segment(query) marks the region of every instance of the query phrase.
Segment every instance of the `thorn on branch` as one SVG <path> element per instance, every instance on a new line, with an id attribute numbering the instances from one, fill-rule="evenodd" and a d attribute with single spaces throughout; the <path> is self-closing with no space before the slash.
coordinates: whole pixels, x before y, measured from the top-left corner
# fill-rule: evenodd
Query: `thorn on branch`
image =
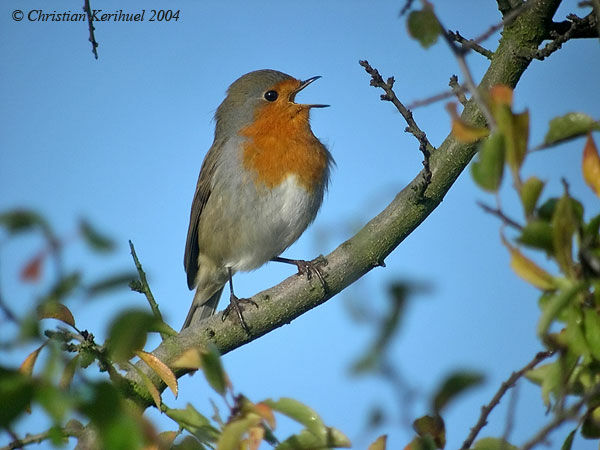
<path id="1" fill-rule="evenodd" d="M 435 149 L 430 143 L 427 138 L 426 133 L 421 130 L 415 121 L 412 113 L 397 97 L 393 89 L 395 81 L 394 77 L 389 77 L 385 82 L 376 68 L 373 68 L 365 59 L 358 62 L 371 77 L 370 85 L 377 88 L 381 88 L 384 92 L 380 98 L 384 101 L 391 101 L 403 117 L 408 125 L 405 131 L 413 135 L 418 141 L 420 150 L 424 156 L 424 184 L 420 190 L 422 194 L 430 183 L 432 176 L 429 163 L 429 156 Z"/>

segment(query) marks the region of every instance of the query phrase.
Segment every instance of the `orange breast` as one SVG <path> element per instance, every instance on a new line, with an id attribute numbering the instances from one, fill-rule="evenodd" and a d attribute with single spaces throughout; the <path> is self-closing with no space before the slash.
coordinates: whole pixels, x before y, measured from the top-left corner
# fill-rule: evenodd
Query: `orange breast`
<path id="1" fill-rule="evenodd" d="M 257 180 L 270 188 L 277 186 L 290 174 L 296 175 L 300 184 L 310 192 L 316 183 L 320 183 L 328 163 L 326 150 L 310 129 L 309 120 L 309 109 L 293 103 L 288 103 L 284 105 L 267 104 L 258 111 L 253 123 L 241 130 L 241 135 L 248 138 L 243 150 L 243 163 L 245 168 L 256 173 Z"/>

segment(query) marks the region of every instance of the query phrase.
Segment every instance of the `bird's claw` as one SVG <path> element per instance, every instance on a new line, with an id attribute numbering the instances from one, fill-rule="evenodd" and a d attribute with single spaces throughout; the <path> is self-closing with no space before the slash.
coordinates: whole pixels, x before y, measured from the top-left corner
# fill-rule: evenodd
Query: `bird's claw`
<path id="1" fill-rule="evenodd" d="M 245 332 L 250 336 L 250 330 L 242 314 L 243 310 L 240 304 L 250 304 L 258 308 L 258 304 L 253 300 L 244 298 L 240 299 L 235 296 L 236 295 L 230 294 L 230 303 L 223 312 L 222 317 L 223 322 L 228 316 L 234 310 L 241 325 Z"/>

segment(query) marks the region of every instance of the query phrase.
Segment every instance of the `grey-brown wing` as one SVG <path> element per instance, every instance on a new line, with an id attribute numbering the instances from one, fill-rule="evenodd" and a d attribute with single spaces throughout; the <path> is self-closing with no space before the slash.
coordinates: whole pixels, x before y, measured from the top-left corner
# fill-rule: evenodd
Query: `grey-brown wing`
<path id="1" fill-rule="evenodd" d="M 195 280 L 199 268 L 198 263 L 199 248 L 198 235 L 198 226 L 201 214 L 203 209 L 206 204 L 211 193 L 211 186 L 216 164 L 216 149 L 217 143 L 214 143 L 204 159 L 200 172 L 192 204 L 184 257 L 184 265 L 187 276 L 187 282 L 189 289 L 195 288 Z"/>

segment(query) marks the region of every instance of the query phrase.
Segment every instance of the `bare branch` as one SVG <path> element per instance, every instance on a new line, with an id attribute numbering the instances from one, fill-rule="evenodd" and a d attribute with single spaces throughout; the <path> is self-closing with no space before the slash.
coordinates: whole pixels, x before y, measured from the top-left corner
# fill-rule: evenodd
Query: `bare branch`
<path id="1" fill-rule="evenodd" d="M 401 16 L 403 16 L 411 7 L 414 0 L 406 0 L 405 4 L 402 8 L 399 14 Z"/>
<path id="2" fill-rule="evenodd" d="M 550 55 L 561 48 L 564 43 L 571 39 L 579 37 L 587 38 L 592 37 L 598 37 L 597 24 L 597 16 L 593 13 L 591 13 L 583 19 L 573 14 L 566 16 L 570 20 L 559 23 L 553 23 L 554 27 L 550 31 L 549 38 L 554 39 L 544 46 L 546 47 L 533 53 L 531 57 L 539 60 L 543 60 Z"/>
<path id="3" fill-rule="evenodd" d="M 464 38 L 458 31 L 454 32 L 448 29 L 448 33 L 451 38 L 462 45 L 463 47 L 474 51 L 482 55 L 491 60 L 492 56 L 493 56 L 493 52 L 483 47 L 475 41 Z"/>
<path id="4" fill-rule="evenodd" d="M 456 96 L 460 99 L 464 99 L 466 104 L 466 99 L 464 95 L 465 89 L 457 84 L 452 86 L 452 90 L 443 92 L 429 97 L 424 99 L 414 101 L 406 106 L 410 110 L 421 107 L 452 97 Z"/>
<path id="5" fill-rule="evenodd" d="M 523 229 L 522 225 L 507 216 L 498 208 L 494 208 L 479 201 L 477 203 L 484 211 L 493 215 L 501 219 L 504 224 L 520 231 Z"/>
<path id="6" fill-rule="evenodd" d="M 144 294 L 146 297 L 154 315 L 158 320 L 164 323 L 162 316 L 157 303 L 152 293 L 145 273 L 135 251 L 132 241 L 130 239 L 129 243 L 131 254 L 139 276 L 139 280 L 130 285 L 131 289 Z M 164 340 L 169 335 L 161 332 L 161 336 Z M 170 330 L 175 334 L 177 333 L 173 330 Z"/>
<path id="7" fill-rule="evenodd" d="M 471 432 L 465 440 L 460 450 L 465 450 L 469 449 L 480 431 L 487 423 L 487 419 L 492 410 L 497 406 L 504 395 L 525 373 L 534 368 L 537 364 L 553 355 L 554 351 L 546 351 L 544 352 L 540 352 L 526 365 L 521 369 L 512 373 L 508 379 L 502 383 L 499 389 L 490 402 L 482 407 L 480 416 L 475 426 L 471 428 Z"/>
<path id="8" fill-rule="evenodd" d="M 83 9 L 86 14 L 88 19 L 89 39 L 88 39 L 92 45 L 92 51 L 96 60 L 98 59 L 97 47 L 99 45 L 95 38 L 95 28 L 93 24 L 93 17 L 91 8 L 89 0 L 84 0 L 84 4 Z"/>
<path id="9" fill-rule="evenodd" d="M 429 159 L 431 152 L 435 150 L 428 140 L 425 132 L 421 130 L 415 121 L 412 112 L 407 108 L 403 104 L 398 98 L 393 90 L 393 86 L 395 81 L 393 77 L 388 78 L 386 83 L 383 79 L 376 68 L 375 70 L 365 59 L 358 62 L 371 77 L 371 86 L 377 87 L 383 89 L 385 93 L 381 95 L 381 100 L 392 102 L 400 113 L 404 118 L 408 125 L 405 131 L 411 133 L 419 142 L 419 148 L 424 156 L 423 164 L 424 168 L 424 182 L 420 187 L 421 195 L 430 183 L 432 174 L 431 173 Z"/>

